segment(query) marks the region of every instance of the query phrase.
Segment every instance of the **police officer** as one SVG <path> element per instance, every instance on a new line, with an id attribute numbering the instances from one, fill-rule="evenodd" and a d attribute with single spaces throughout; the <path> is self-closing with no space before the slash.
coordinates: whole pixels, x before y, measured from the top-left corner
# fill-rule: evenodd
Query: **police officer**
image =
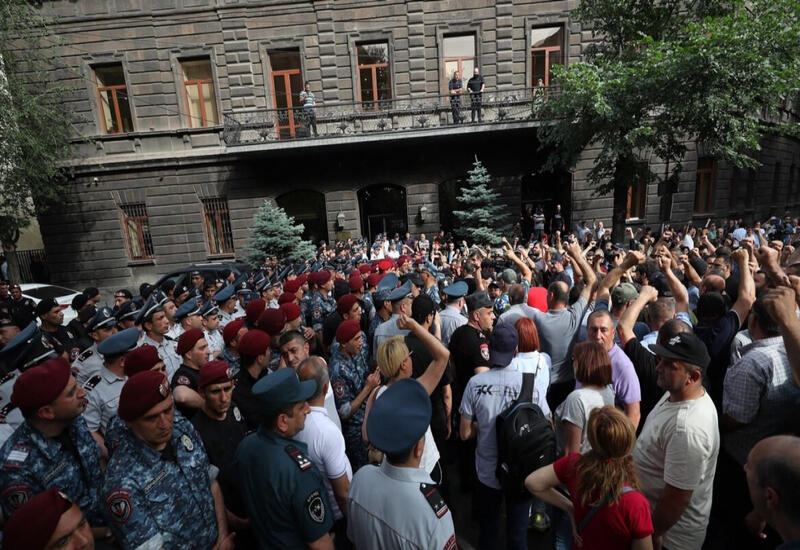
<path id="1" fill-rule="evenodd" d="M 203 404 L 202 399 L 198 392 L 198 377 L 201 366 L 209 361 L 210 352 L 202 330 L 194 328 L 186 331 L 178 338 L 177 353 L 182 357 L 182 363 L 172 378 L 171 387 L 174 394 L 175 403 L 178 410 L 189 420 Z"/>
<path id="2" fill-rule="evenodd" d="M 203 399 L 203 405 L 194 416 L 191 421 L 202 439 L 211 464 L 220 470 L 218 480 L 224 499 L 230 529 L 237 532 L 236 546 L 243 549 L 256 547 L 255 541 L 250 535 L 249 523 L 244 509 L 238 475 L 235 468 L 235 452 L 238 445 L 244 438 L 248 431 L 240 410 L 232 400 L 234 383 L 229 365 L 223 361 L 210 361 L 201 367 L 198 378 L 199 392 Z"/>
<path id="3" fill-rule="evenodd" d="M 118 330 L 122 330 L 136 326 L 136 318 L 138 314 L 138 306 L 131 300 L 123 303 L 116 312 L 115 317 L 117 321 L 117 326 Z"/>
<path id="4" fill-rule="evenodd" d="M 94 539 L 89 524 L 79 506 L 71 501 L 55 486 L 38 494 L 22 505 L 8 521 L 3 531 L 3 550 L 48 550 L 58 548 L 65 548 L 77 550 L 91 550 L 95 548 Z"/>
<path id="5" fill-rule="evenodd" d="M 175 414 L 168 382 L 161 372 L 145 371 L 134 375 L 124 384 L 120 397 L 118 414 L 128 427 L 119 446 L 110 458 L 102 487 L 103 511 L 119 544 L 125 548 L 154 548 L 190 550 L 208 550 L 218 544 L 225 548 L 233 548 L 232 536 L 228 532 L 219 485 L 215 479 L 217 471 L 210 464 L 200 439 L 191 423 Z"/>
<path id="6" fill-rule="evenodd" d="M 115 334 L 100 343 L 98 350 L 103 357 L 103 365 L 98 373 L 89 378 L 83 386 L 87 393 L 88 402 L 84 416 L 88 429 L 97 437 L 104 438 L 111 418 L 117 414 L 120 393 L 125 380 L 124 363 L 127 353 L 136 348 L 139 335 L 137 328 L 130 328 Z"/>
<path id="7" fill-rule="evenodd" d="M 439 296 L 438 289 L 437 280 L 442 277 L 440 273 L 430 261 L 426 261 L 422 265 L 420 276 L 423 284 L 423 292 L 429 296 L 433 300 L 437 307 L 441 304 L 441 300 Z"/>
<path id="8" fill-rule="evenodd" d="M 322 330 L 324 321 L 336 308 L 336 302 L 331 294 L 334 284 L 330 271 L 323 270 L 312 273 L 309 281 L 312 285 L 314 289 L 307 303 L 307 314 L 306 325 L 312 328 L 317 335 L 318 340 L 321 345 L 322 341 Z"/>
<path id="9" fill-rule="evenodd" d="M 101 369 L 103 365 L 103 361 L 98 352 L 98 345 L 116 332 L 116 325 L 117 321 L 110 308 L 102 307 L 95 314 L 89 322 L 87 329 L 89 337 L 93 340 L 93 344 L 81 353 L 72 364 L 78 384 L 83 385 L 93 376 L 97 374 Z"/>
<path id="10" fill-rule="evenodd" d="M 279 368 L 281 359 L 280 350 L 278 346 L 278 342 L 280 335 L 284 330 L 286 322 L 286 317 L 284 312 L 279 308 L 267 308 L 260 314 L 257 324 L 258 329 L 265 332 L 270 336 L 271 342 L 271 348 L 270 361 L 268 366 L 269 372 L 273 372 Z"/>
<path id="11" fill-rule="evenodd" d="M 467 323 L 467 319 L 462 312 L 464 308 L 464 298 L 468 291 L 468 285 L 463 281 L 458 281 L 453 284 L 445 287 L 444 292 L 446 299 L 446 306 L 440 311 L 441 331 L 441 338 L 442 342 L 445 346 L 449 345 L 450 339 L 457 328 Z"/>
<path id="12" fill-rule="evenodd" d="M 176 339 L 184 332 L 191 329 L 203 329 L 201 312 L 203 306 L 199 299 L 195 298 L 190 298 L 179 307 L 177 309 L 173 317 L 175 324 L 170 335 Z"/>
<path id="13" fill-rule="evenodd" d="M 35 314 L 36 304 L 31 298 L 27 298 L 23 296 L 20 286 L 16 284 L 9 285 L 10 297 L 6 302 L 8 310 L 19 326 L 26 326 L 35 320 Z"/>
<path id="14" fill-rule="evenodd" d="M 271 340 L 268 334 L 258 329 L 249 331 L 241 337 L 238 347 L 240 355 L 241 367 L 236 376 L 236 383 L 233 398 L 242 411 L 249 429 L 256 430 L 262 421 L 262 408 L 258 399 L 253 392 L 254 385 L 262 378 L 268 374 L 267 368 L 270 362 L 271 348 Z"/>
<path id="15" fill-rule="evenodd" d="M 397 325 L 397 320 L 401 314 L 410 315 L 411 311 L 412 293 L 411 281 L 407 281 L 400 287 L 395 289 L 388 295 L 387 299 L 391 302 L 392 314 L 390 318 L 376 328 L 373 338 L 372 345 L 372 353 L 373 363 L 377 363 L 376 356 L 377 350 L 382 342 L 391 336 L 398 335 L 404 336 L 408 334 L 408 330 L 399 329 Z"/>
<path id="16" fill-rule="evenodd" d="M 152 295 L 140 310 L 135 323 L 141 326 L 144 334 L 140 341 L 140 345 L 150 345 L 156 348 L 166 367 L 168 379 L 171 379 L 179 367 L 181 362 L 175 350 L 176 342 L 166 334 L 169 328 L 169 322 L 161 305 Z"/>
<path id="17" fill-rule="evenodd" d="M 452 516 L 437 487 L 426 472 L 419 467 L 431 414 L 431 405 L 426 389 L 414 379 L 403 379 L 392 384 L 373 404 L 367 423 L 367 434 L 372 445 L 385 453 L 385 459 L 380 467 L 369 465 L 355 473 L 350 489 L 348 501 L 348 535 L 357 548 L 380 548 L 384 549 L 417 548 L 455 550 L 457 546 Z"/>
<path id="18" fill-rule="evenodd" d="M 257 432 L 246 437 L 237 449 L 236 458 L 245 505 L 260 547 L 291 550 L 307 548 L 333 550 L 333 543 L 329 533 L 333 525 L 333 518 L 322 476 L 308 456 L 306 444 L 292 439 L 303 427 L 310 408 L 307 400 L 316 392 L 316 382 L 312 380 L 301 382 L 293 369 L 281 369 L 256 383 L 252 391 L 259 399 L 263 415 L 263 423 Z"/>
<path id="19" fill-rule="evenodd" d="M 219 323 L 219 330 L 224 330 L 225 326 L 230 322 L 241 315 L 237 311 L 237 304 L 234 293 L 234 288 L 232 284 L 227 284 L 215 293 L 212 299 L 219 309 L 220 320 Z"/>
<path id="20" fill-rule="evenodd" d="M 241 338 L 248 330 L 245 324 L 244 318 L 238 317 L 226 325 L 222 332 L 223 336 L 224 348 L 218 359 L 226 361 L 229 365 L 234 375 L 237 374 L 240 368 L 240 354 L 238 347 Z"/>
<path id="21" fill-rule="evenodd" d="M 51 344 L 58 354 L 63 354 L 66 359 L 71 362 L 77 358 L 80 352 L 79 348 L 74 343 L 75 336 L 63 325 L 64 314 L 62 309 L 58 303 L 52 298 L 45 298 L 36 305 L 35 314 L 40 322 L 40 328 L 44 336 Z"/>
<path id="22" fill-rule="evenodd" d="M 69 362 L 59 356 L 27 370 L 17 378 L 10 402 L 20 408 L 25 420 L 0 449 L 0 504 L 4 516 L 8 518 L 23 504 L 36 494 L 51 486 L 57 486 L 86 513 L 90 524 L 105 533 L 99 497 L 101 450 L 91 435 L 81 414 L 86 408 L 85 392 L 72 377 Z"/>
<path id="23" fill-rule="evenodd" d="M 206 340 L 208 344 L 211 358 L 217 358 L 224 348 L 224 342 L 220 327 L 220 319 L 218 307 L 210 300 L 204 303 L 200 312 L 202 320 L 202 326 Z"/>

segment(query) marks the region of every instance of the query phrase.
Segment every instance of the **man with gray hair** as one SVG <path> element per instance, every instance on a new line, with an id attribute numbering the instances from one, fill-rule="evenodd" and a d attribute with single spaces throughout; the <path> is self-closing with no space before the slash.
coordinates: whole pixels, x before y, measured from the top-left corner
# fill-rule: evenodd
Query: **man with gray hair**
<path id="1" fill-rule="evenodd" d="M 512 284 L 508 291 L 508 298 L 511 305 L 505 312 L 500 315 L 498 322 L 503 322 L 514 326 L 517 321 L 523 317 L 534 319 L 535 315 L 535 309 L 530 306 L 526 303 L 528 288 L 521 284 Z"/>
<path id="2" fill-rule="evenodd" d="M 336 549 L 351 548 L 346 535 L 347 531 L 346 520 L 343 513 L 347 508 L 347 497 L 352 477 L 351 465 L 345 453 L 345 442 L 341 431 L 329 416 L 324 403 L 330 384 L 327 364 L 321 357 L 311 356 L 301 362 L 296 370 L 300 381 L 313 380 L 317 383 L 316 391 L 309 400 L 310 412 L 306 418 L 303 429 L 294 438 L 307 444 L 310 460 L 320 469 L 334 516 L 334 542 Z"/>

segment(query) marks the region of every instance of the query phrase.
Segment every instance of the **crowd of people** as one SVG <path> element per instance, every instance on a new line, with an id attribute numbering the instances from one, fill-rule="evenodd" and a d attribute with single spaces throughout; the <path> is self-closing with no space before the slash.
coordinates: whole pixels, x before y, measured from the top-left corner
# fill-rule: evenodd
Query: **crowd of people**
<path id="1" fill-rule="evenodd" d="M 64 308 L 49 298 L 36 303 L 21 296 L 18 285 L 0 280 L 0 507 L 4 521 L 2 548 L 34 550 L 49 548 L 199 549 L 260 548 L 291 549 L 458 548 L 451 504 L 468 493 L 480 548 L 527 548 L 528 530 L 549 531 L 555 548 L 667 550 L 800 548 L 800 317 L 800 257 L 798 220 L 785 217 L 748 225 L 737 219 L 718 225 L 627 229 L 625 243 L 614 242 L 602 224 L 579 223 L 569 232 L 559 211 L 548 224 L 539 208 L 530 211 L 501 247 L 480 247 L 446 235 L 377 237 L 374 243 L 350 240 L 320 246 L 314 265 L 286 264 L 276 257 L 250 273 L 191 273 L 188 280 L 114 291 L 113 303 L 97 288 L 88 288 L 71 303 L 77 318 L 64 326 Z"/>

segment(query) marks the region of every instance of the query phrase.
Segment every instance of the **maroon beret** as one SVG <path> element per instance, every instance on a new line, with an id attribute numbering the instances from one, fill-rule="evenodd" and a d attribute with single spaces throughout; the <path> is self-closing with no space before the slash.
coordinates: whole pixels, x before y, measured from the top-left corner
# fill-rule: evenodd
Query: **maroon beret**
<path id="1" fill-rule="evenodd" d="M 367 281 L 367 286 L 371 288 L 377 286 L 377 285 L 380 281 L 382 277 L 381 274 L 375 273 L 373 273 L 368 276 Z"/>
<path id="2" fill-rule="evenodd" d="M 245 320 L 242 316 L 227 323 L 222 331 L 224 344 L 227 346 L 232 342 L 236 335 L 239 331 L 244 325 Z"/>
<path id="3" fill-rule="evenodd" d="M 62 357 L 57 357 L 48 360 L 26 371 L 19 376 L 14 384 L 11 399 L 12 404 L 22 409 L 37 409 L 53 402 L 61 393 L 67 385 L 71 376 L 70 364 Z"/>
<path id="4" fill-rule="evenodd" d="M 301 313 L 301 308 L 295 303 L 291 302 L 289 303 L 284 303 L 280 305 L 280 309 L 284 314 L 287 322 L 292 321 L 300 317 Z"/>
<path id="5" fill-rule="evenodd" d="M 128 379 L 123 386 L 119 398 L 118 415 L 122 420 L 131 421 L 138 419 L 155 406 L 170 397 L 169 383 L 165 375 L 158 371 L 147 370 L 136 374 Z"/>
<path id="6" fill-rule="evenodd" d="M 271 341 L 270 336 L 265 332 L 259 329 L 255 329 L 247 332 L 240 340 L 237 347 L 240 354 L 251 356 L 257 356 L 263 354 L 269 349 Z"/>
<path id="7" fill-rule="evenodd" d="M 287 292 L 284 292 L 279 296 L 278 300 L 278 304 L 281 305 L 286 303 L 290 303 L 296 301 L 297 298 L 295 294 Z"/>
<path id="8" fill-rule="evenodd" d="M 393 260 L 389 259 L 384 259 L 378 263 L 378 268 L 383 271 L 386 271 L 394 267 L 394 263 Z"/>
<path id="9" fill-rule="evenodd" d="M 198 378 L 198 385 L 201 389 L 211 384 L 224 383 L 232 380 L 232 373 L 229 365 L 226 361 L 218 360 L 214 360 L 205 364 L 200 368 Z"/>
<path id="10" fill-rule="evenodd" d="M 302 280 L 298 276 L 298 278 L 288 281 L 284 282 L 283 289 L 284 293 L 288 293 L 293 295 L 296 294 L 302 285 Z"/>
<path id="11" fill-rule="evenodd" d="M 353 306 L 358 300 L 356 296 L 352 294 L 345 294 L 338 299 L 337 306 L 337 312 L 342 316 L 347 313 L 349 313 Z"/>
<path id="12" fill-rule="evenodd" d="M 301 281 L 299 282 L 300 286 L 301 286 L 307 283 L 309 278 L 309 274 L 305 273 L 299 274 L 296 280 Z"/>
<path id="13" fill-rule="evenodd" d="M 204 333 L 202 329 L 191 329 L 182 333 L 179 337 L 177 343 L 176 351 L 179 356 L 182 356 L 191 350 L 199 340 L 205 337 Z"/>
<path id="14" fill-rule="evenodd" d="M 397 265 L 401 267 L 404 263 L 409 262 L 411 261 L 411 257 L 407 255 L 401 255 L 397 260 Z"/>
<path id="15" fill-rule="evenodd" d="M 309 278 L 309 282 L 315 284 L 319 286 L 326 284 L 330 280 L 331 276 L 331 272 L 326 270 L 323 270 L 312 273 Z M 310 278 L 313 277 L 313 280 Z"/>
<path id="16" fill-rule="evenodd" d="M 247 321 L 252 325 L 256 325 L 259 317 L 266 307 L 266 303 L 262 298 L 257 298 L 252 300 L 246 305 L 245 309 Z"/>
<path id="17" fill-rule="evenodd" d="M 360 326 L 358 322 L 354 320 L 348 320 L 341 323 L 337 329 L 336 334 L 336 340 L 342 345 L 348 342 L 357 336 L 360 331 Z"/>
<path id="18" fill-rule="evenodd" d="M 351 291 L 356 292 L 364 289 L 364 281 L 356 272 L 355 276 L 350 276 L 348 280 L 348 284 Z"/>
<path id="19" fill-rule="evenodd" d="M 278 308 L 268 308 L 260 315 L 256 326 L 261 330 L 272 336 L 280 334 L 285 326 L 286 321 L 286 317 L 283 311 Z"/>
<path id="20" fill-rule="evenodd" d="M 363 264 L 358 267 L 358 270 L 361 275 L 368 274 L 371 272 L 371 266 L 367 264 Z"/>
<path id="21" fill-rule="evenodd" d="M 124 363 L 124 374 L 129 377 L 140 372 L 152 369 L 161 359 L 155 347 L 151 345 L 144 345 L 135 348 L 125 356 Z"/>
<path id="22" fill-rule="evenodd" d="M 6 550 L 44 550 L 57 527 L 61 516 L 74 505 L 68 498 L 55 487 L 50 488 L 34 496 L 18 508 L 8 520 L 3 531 L 2 548 Z"/>

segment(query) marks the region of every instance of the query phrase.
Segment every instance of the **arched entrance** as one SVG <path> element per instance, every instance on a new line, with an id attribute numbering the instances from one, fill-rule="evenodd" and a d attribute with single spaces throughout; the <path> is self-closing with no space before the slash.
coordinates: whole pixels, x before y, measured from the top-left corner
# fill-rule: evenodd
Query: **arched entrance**
<path id="1" fill-rule="evenodd" d="M 361 218 L 362 235 L 368 238 L 371 242 L 378 233 L 391 236 L 397 233 L 402 236 L 408 229 L 406 190 L 401 186 L 386 184 L 377 184 L 360 189 L 357 194 Z"/>
<path id="2" fill-rule="evenodd" d="M 324 193 L 308 190 L 297 190 L 288 192 L 276 198 L 276 204 L 285 210 L 287 214 L 295 218 L 296 223 L 303 223 L 304 227 L 303 237 L 316 244 L 321 240 L 328 241 L 327 219 Z"/>

